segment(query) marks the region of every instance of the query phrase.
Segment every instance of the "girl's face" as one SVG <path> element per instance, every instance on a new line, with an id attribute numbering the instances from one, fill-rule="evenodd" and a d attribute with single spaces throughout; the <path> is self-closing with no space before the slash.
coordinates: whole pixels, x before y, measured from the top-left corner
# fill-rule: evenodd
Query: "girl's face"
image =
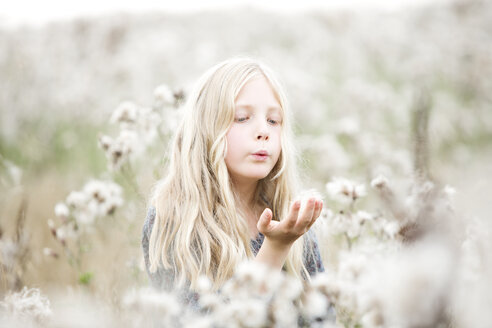
<path id="1" fill-rule="evenodd" d="M 269 83 L 263 75 L 247 82 L 240 91 L 235 101 L 235 116 L 234 121 L 226 136 L 228 145 L 225 161 L 232 179 L 236 183 L 257 181 L 267 176 L 275 165 L 279 157 L 281 150 L 282 111 Z"/>

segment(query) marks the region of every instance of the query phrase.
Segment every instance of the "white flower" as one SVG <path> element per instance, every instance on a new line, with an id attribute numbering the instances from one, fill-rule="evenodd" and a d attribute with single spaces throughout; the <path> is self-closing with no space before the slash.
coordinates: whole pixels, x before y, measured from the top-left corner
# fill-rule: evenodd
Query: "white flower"
<path id="1" fill-rule="evenodd" d="M 66 234 L 65 230 L 62 225 L 61 227 L 57 228 L 56 231 L 56 235 L 57 239 L 58 239 L 63 242 L 64 242 L 66 238 Z"/>
<path id="2" fill-rule="evenodd" d="M 335 126 L 336 128 L 336 132 L 340 134 L 345 134 L 351 136 L 357 134 L 360 130 L 359 122 L 355 119 L 351 117 L 344 117 L 336 122 Z"/>
<path id="3" fill-rule="evenodd" d="M 73 216 L 78 224 L 84 225 L 88 225 L 94 222 L 97 217 L 102 217 L 113 214 L 114 211 L 119 207 L 123 205 L 122 192 L 122 187 L 111 181 L 95 180 L 93 179 L 86 183 L 82 189 L 82 191 L 72 191 L 67 198 L 66 203 L 70 205 L 73 209 Z"/>
<path id="4" fill-rule="evenodd" d="M 70 206 L 74 208 L 81 208 L 85 207 L 86 203 L 87 203 L 88 199 L 87 195 L 83 192 L 79 191 L 73 191 L 67 196 L 66 201 L 66 203 Z"/>
<path id="5" fill-rule="evenodd" d="M 232 311 L 232 315 L 238 322 L 240 327 L 247 327 L 249 328 L 262 327 L 266 325 L 268 319 L 267 314 L 267 304 L 259 299 L 251 298 L 241 300 L 233 300 L 229 306 L 231 307 Z"/>
<path id="6" fill-rule="evenodd" d="M 245 261 L 240 264 L 236 270 L 234 279 L 229 280 L 222 290 L 227 294 L 231 296 L 251 295 L 252 292 L 257 295 L 261 295 L 269 292 L 271 284 L 270 279 L 273 273 L 267 265 L 254 261 Z"/>
<path id="7" fill-rule="evenodd" d="M 178 315 L 181 311 L 181 307 L 178 301 L 174 295 L 166 292 L 159 292 L 149 288 L 143 288 L 136 290 L 134 289 L 127 292 L 123 298 L 123 306 L 128 309 L 133 310 L 149 312 L 160 315 L 165 318 Z"/>
<path id="8" fill-rule="evenodd" d="M 157 127 L 161 124 L 162 117 L 151 108 L 146 107 L 142 107 L 139 111 L 138 122 L 137 120 L 139 138 L 143 144 L 148 145 L 154 141 L 158 135 L 157 131 Z"/>
<path id="9" fill-rule="evenodd" d="M 276 293 L 276 297 L 288 301 L 293 301 L 299 298 L 303 290 L 302 283 L 297 279 L 284 275 L 283 274 L 280 278 L 278 274 L 277 276 L 273 277 L 276 281 L 281 281 L 281 283 L 277 284 L 276 289 L 275 287 Z"/>
<path id="10" fill-rule="evenodd" d="M 212 284 L 209 278 L 208 277 L 204 275 L 200 275 L 197 280 L 195 290 L 199 293 L 207 293 L 211 291 L 212 291 Z"/>
<path id="11" fill-rule="evenodd" d="M 400 225 L 395 221 L 387 221 L 383 226 L 383 231 L 391 238 L 395 238 L 398 233 L 400 230 Z"/>
<path id="12" fill-rule="evenodd" d="M 301 309 L 301 311 L 307 318 L 312 319 L 323 317 L 327 314 L 328 306 L 329 308 L 329 303 L 327 299 L 323 294 L 316 290 L 309 290 L 305 295 L 304 303 Z"/>
<path id="13" fill-rule="evenodd" d="M 371 187 L 374 188 L 381 188 L 388 185 L 388 180 L 384 175 L 380 174 L 371 181 Z"/>
<path id="14" fill-rule="evenodd" d="M 138 108 L 134 103 L 129 101 L 125 101 L 118 106 L 113 113 L 110 119 L 110 123 L 114 124 L 115 123 L 125 124 L 126 125 L 135 123 L 138 113 L 137 114 Z"/>
<path id="15" fill-rule="evenodd" d="M 69 209 L 65 203 L 61 203 L 61 202 L 56 204 L 54 209 L 55 215 L 63 221 L 67 219 L 69 215 Z"/>
<path id="16" fill-rule="evenodd" d="M 154 97 L 157 102 L 161 104 L 169 105 L 173 105 L 174 103 L 174 95 L 170 88 L 167 85 L 163 84 L 155 88 L 154 93 Z"/>
<path id="17" fill-rule="evenodd" d="M 111 137 L 104 135 L 102 135 L 98 137 L 99 145 L 104 151 L 108 151 L 110 148 L 113 142 L 113 140 Z"/>
<path id="18" fill-rule="evenodd" d="M 357 280 L 362 273 L 367 270 L 368 261 L 367 256 L 359 252 L 352 251 L 354 252 L 344 252 L 341 256 L 343 256 L 343 260 L 339 263 L 339 277 L 346 281 L 352 281 Z"/>
<path id="19" fill-rule="evenodd" d="M 382 257 L 371 265 L 360 286 L 360 293 L 374 300 L 365 304 L 379 304 L 386 325 L 393 327 L 426 327 L 435 326 L 436 322 L 440 317 L 449 292 L 456 267 L 455 258 L 452 249 L 448 247 L 444 241 L 435 238 L 431 240 L 426 240 L 388 256 Z M 384 281 L 384 289 L 380 286 Z"/>
<path id="20" fill-rule="evenodd" d="M 53 220 L 51 219 L 49 219 L 48 218 L 47 223 L 50 229 L 55 229 L 55 224 Z"/>
<path id="21" fill-rule="evenodd" d="M 330 302 L 335 303 L 338 298 L 340 294 L 340 290 L 341 290 L 338 278 L 336 276 L 334 272 L 325 271 L 325 272 L 317 274 L 311 282 L 310 286 L 314 289 L 318 290 L 328 297 Z"/>
<path id="22" fill-rule="evenodd" d="M 51 317 L 52 313 L 49 299 L 44 296 L 40 293 L 39 289 L 35 288 L 28 289 L 25 285 L 19 293 L 8 294 L 2 302 L 0 302 L 0 307 L 4 308 L 8 313 L 14 317 L 22 318 L 28 318 L 37 321 L 42 321 Z"/>
<path id="23" fill-rule="evenodd" d="M 456 189 L 449 185 L 445 185 L 445 187 L 443 189 L 444 193 L 450 198 L 452 198 L 456 193 Z"/>
<path id="24" fill-rule="evenodd" d="M 114 141 L 109 149 L 106 153 L 111 165 L 111 168 L 118 169 L 121 165 L 129 160 L 131 156 L 137 156 L 143 151 L 143 147 L 139 143 L 139 138 L 138 133 L 132 130 L 125 129 L 121 130 L 119 135 Z"/>
<path id="25" fill-rule="evenodd" d="M 356 216 L 358 221 L 362 223 L 368 221 L 372 221 L 374 217 L 371 213 L 364 211 L 360 210 L 354 215 Z"/>
<path id="26" fill-rule="evenodd" d="M 43 247 L 43 254 L 46 256 L 50 256 L 56 258 L 58 258 L 58 253 L 56 253 L 53 249 L 45 247 L 44 249 Z"/>
<path id="27" fill-rule="evenodd" d="M 347 179 L 339 177 L 334 177 L 332 181 L 326 184 L 326 188 L 330 197 L 334 200 L 343 204 L 349 204 L 362 197 L 366 195 L 366 187 L 362 184 L 357 184 Z"/>
<path id="28" fill-rule="evenodd" d="M 274 327 L 297 327 L 299 313 L 297 308 L 293 304 L 290 300 L 285 300 L 277 296 L 273 301 L 271 305 L 272 308 L 273 320 L 275 324 Z"/>

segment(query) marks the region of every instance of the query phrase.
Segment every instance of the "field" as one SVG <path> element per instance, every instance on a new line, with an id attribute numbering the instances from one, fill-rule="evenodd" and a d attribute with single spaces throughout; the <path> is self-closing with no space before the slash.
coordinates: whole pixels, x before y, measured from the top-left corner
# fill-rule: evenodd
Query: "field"
<path id="1" fill-rule="evenodd" d="M 118 15 L 54 23 L 38 27 L 0 28 L 0 326 L 85 327 L 187 326 L 214 327 L 492 327 L 492 273 L 490 205 L 492 174 L 492 5 L 486 1 L 457 1 L 388 13 L 380 11 L 340 11 L 285 15 L 248 8 L 177 15 L 165 14 Z M 172 296 L 149 291 L 140 242 L 151 188 L 165 173 L 169 142 L 189 90 L 200 74 L 219 61 L 238 55 L 258 57 L 270 65 L 283 82 L 295 120 L 295 132 L 306 193 L 315 188 L 324 197 L 325 209 L 315 227 L 326 272 L 306 286 L 298 286 L 286 276 L 264 275 L 282 282 L 262 292 L 262 281 L 250 280 L 252 267 L 244 267 L 220 297 L 210 292 L 204 281 L 201 315 L 178 305 Z M 331 321 L 330 308 L 336 311 L 336 322 Z M 285 290 L 299 290 L 287 296 Z"/>

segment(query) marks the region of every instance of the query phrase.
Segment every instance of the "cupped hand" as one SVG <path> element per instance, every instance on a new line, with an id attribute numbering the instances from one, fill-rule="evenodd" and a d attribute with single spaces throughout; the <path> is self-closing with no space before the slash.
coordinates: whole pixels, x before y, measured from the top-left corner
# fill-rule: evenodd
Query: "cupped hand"
<path id="1" fill-rule="evenodd" d="M 268 207 L 264 210 L 259 219 L 257 225 L 258 230 L 271 242 L 281 246 L 287 246 L 292 244 L 297 239 L 309 230 L 321 213 L 323 206 L 323 202 L 313 197 L 307 199 L 306 204 L 302 211 L 300 211 L 301 203 L 299 200 L 294 202 L 291 206 L 288 214 L 286 218 L 280 221 L 276 221 L 272 220 L 272 212 Z"/>

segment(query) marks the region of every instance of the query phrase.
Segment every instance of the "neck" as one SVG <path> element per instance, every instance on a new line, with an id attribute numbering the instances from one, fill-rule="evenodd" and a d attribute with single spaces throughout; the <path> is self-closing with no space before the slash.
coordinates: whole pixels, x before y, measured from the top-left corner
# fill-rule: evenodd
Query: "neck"
<path id="1" fill-rule="evenodd" d="M 241 182 L 233 181 L 233 186 L 235 191 L 239 198 L 238 200 L 238 205 L 242 208 L 246 209 L 250 209 L 254 207 L 255 203 L 254 198 L 255 192 L 258 182 L 259 181 L 243 181 Z"/>

